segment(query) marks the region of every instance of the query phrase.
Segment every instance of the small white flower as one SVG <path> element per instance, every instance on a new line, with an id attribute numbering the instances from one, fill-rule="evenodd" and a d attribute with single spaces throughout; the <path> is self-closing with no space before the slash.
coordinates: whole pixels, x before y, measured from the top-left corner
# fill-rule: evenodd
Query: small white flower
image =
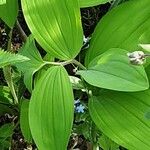
<path id="1" fill-rule="evenodd" d="M 91 38 L 89 37 L 85 38 L 87 37 L 83 36 L 83 40 L 85 44 L 89 42 Z"/>
<path id="2" fill-rule="evenodd" d="M 127 55 L 129 58 L 131 63 L 137 65 L 142 65 L 144 63 L 145 59 L 145 55 L 143 51 L 135 51 L 131 53 L 127 53 Z"/>

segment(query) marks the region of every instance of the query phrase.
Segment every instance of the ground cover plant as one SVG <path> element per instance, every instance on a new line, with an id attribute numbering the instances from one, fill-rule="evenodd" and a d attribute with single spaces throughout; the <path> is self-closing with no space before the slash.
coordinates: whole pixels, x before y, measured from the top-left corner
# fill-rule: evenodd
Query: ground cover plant
<path id="1" fill-rule="evenodd" d="M 18 150 L 25 149 L 54 150 L 75 150 L 79 149 L 84 150 L 150 150 L 150 92 L 149 88 L 150 64 L 149 56 L 150 46 L 150 0 L 57 0 L 0 0 L 1 33 L 0 38 L 0 66 L 1 70 L 0 93 L 0 150 Z M 96 9 L 102 7 L 106 7 L 106 11 L 99 18 L 95 14 L 97 13 Z M 89 21 L 92 26 L 91 32 L 87 29 Z M 96 27 L 92 20 L 95 15 L 97 20 Z M 21 42 L 15 44 L 16 38 L 20 38 Z M 90 11 L 93 7 L 93 16 L 90 16 Z M 19 20 L 24 16 L 24 17 L 22 25 Z M 14 37 L 15 29 L 18 36 Z M 23 27 L 26 22 L 26 29 Z M 22 146 L 16 143 L 22 143 Z"/>

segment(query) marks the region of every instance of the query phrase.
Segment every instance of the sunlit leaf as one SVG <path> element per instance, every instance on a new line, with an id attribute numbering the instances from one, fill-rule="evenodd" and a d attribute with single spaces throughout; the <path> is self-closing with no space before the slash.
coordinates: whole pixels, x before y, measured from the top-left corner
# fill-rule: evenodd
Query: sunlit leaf
<path id="1" fill-rule="evenodd" d="M 38 148 L 42 150 L 47 150 L 52 149 L 63 150 L 67 149 L 67 145 L 69 140 L 70 135 L 73 121 L 74 105 L 74 101 L 72 89 L 67 72 L 66 71 L 62 66 L 56 66 L 49 68 L 47 71 L 39 81 L 36 85 L 32 95 L 31 100 L 29 107 L 29 123 L 32 135 L 35 142 Z"/>
<path id="2" fill-rule="evenodd" d="M 6 0 L 0 0 L 0 5 L 6 4 Z"/>
<path id="3" fill-rule="evenodd" d="M 106 3 L 112 1 L 110 0 L 79 0 L 80 7 L 87 7 L 96 6 L 97 5 Z"/>
<path id="4" fill-rule="evenodd" d="M 126 2 L 113 9 L 109 12 L 101 19 L 96 28 L 93 34 L 88 51 L 87 55 L 86 56 L 86 65 L 87 65 L 97 56 L 110 49 L 111 48 L 121 48 L 125 49 L 129 51 L 134 51 L 138 49 L 138 44 L 140 44 L 141 42 L 141 35 L 142 37 L 142 43 L 145 43 L 144 41 L 148 42 L 149 41 L 150 43 L 150 38 L 146 37 L 148 36 L 143 36 L 143 34 L 150 34 L 150 30 L 148 30 L 150 25 L 150 12 L 149 14 L 150 6 L 150 1 L 148 0 L 132 0 L 128 2 Z"/>
<path id="5" fill-rule="evenodd" d="M 33 1 L 26 0 L 22 0 L 22 7 L 25 18 L 28 25 L 33 35 L 37 41 L 43 48 L 45 50 L 53 56 L 60 59 L 66 60 L 74 58 L 79 52 L 82 45 L 83 39 L 82 28 L 80 14 L 80 8 L 77 0 L 50 0 L 52 1 L 46 0 L 31 0 Z"/>
<path id="6" fill-rule="evenodd" d="M 120 145 L 125 147 L 126 148 L 132 150 L 149 150 L 150 146 L 149 139 L 150 141 L 150 120 L 146 115 L 150 113 L 150 90 L 146 90 L 148 91 L 133 93 L 114 92 L 112 91 L 103 91 L 98 94 L 101 96 L 95 97 L 91 97 L 89 103 L 89 110 L 92 118 L 95 123 L 100 130 L 114 141 Z"/>
<path id="7" fill-rule="evenodd" d="M 139 66 L 130 64 L 130 61 L 127 55 L 127 51 L 121 49 L 113 48 L 115 49 L 111 49 L 103 54 L 95 58 L 89 65 L 88 69 L 86 70 L 84 70 L 78 71 L 78 75 L 79 74 L 83 77 L 85 81 L 92 85 L 97 87 L 115 90 L 120 91 L 138 91 L 145 90 L 149 88 L 149 84 L 148 79 L 143 66 L 141 65 Z"/>

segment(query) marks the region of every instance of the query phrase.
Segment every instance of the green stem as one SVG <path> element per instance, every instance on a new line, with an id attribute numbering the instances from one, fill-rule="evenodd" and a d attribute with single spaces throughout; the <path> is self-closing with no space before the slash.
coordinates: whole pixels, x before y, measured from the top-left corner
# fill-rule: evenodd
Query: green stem
<path id="1" fill-rule="evenodd" d="M 3 68 L 4 76 L 7 83 L 10 89 L 12 95 L 14 99 L 13 103 L 14 101 L 14 104 L 18 104 L 18 100 L 15 90 L 13 83 L 11 71 L 11 66 L 7 66 Z"/>
<path id="2" fill-rule="evenodd" d="M 17 24 L 18 31 L 19 31 L 23 42 L 25 42 L 27 40 L 27 36 L 23 29 L 22 28 L 18 20 L 17 21 L 16 25 Z"/>
<path id="3" fill-rule="evenodd" d="M 45 61 L 45 65 L 59 65 L 57 66 L 62 65 L 63 66 L 73 63 L 79 67 L 80 68 L 84 70 L 86 70 L 86 67 L 81 64 L 81 63 L 74 59 L 72 59 L 67 61 L 61 62 L 51 62 Z"/>
<path id="4" fill-rule="evenodd" d="M 9 88 L 10 88 L 10 90 L 14 99 L 13 103 L 14 101 L 14 104 L 18 104 L 18 100 L 15 90 L 12 78 L 11 67 L 12 66 L 7 66 L 3 68 L 4 76 Z M 11 51 L 11 44 L 12 32 L 12 28 L 9 34 L 9 39 L 7 49 L 9 51 Z"/>
<path id="5" fill-rule="evenodd" d="M 109 9 L 110 10 L 115 7 L 119 5 L 123 0 L 114 0 L 111 5 Z"/>
<path id="6" fill-rule="evenodd" d="M 96 144 L 93 144 L 93 150 L 99 150 L 99 148 L 98 144 L 94 143 Z"/>
<path id="7" fill-rule="evenodd" d="M 77 60 L 73 59 L 72 62 L 73 63 L 76 65 L 80 68 L 84 70 L 87 70 L 87 68 L 79 62 Z"/>
<path id="8" fill-rule="evenodd" d="M 93 121 L 91 123 L 91 132 L 92 142 L 93 150 L 99 150 L 99 147 L 97 143 L 97 138 L 96 127 Z"/>
<path id="9" fill-rule="evenodd" d="M 64 66 L 69 64 L 73 61 L 71 60 L 67 60 L 69 61 L 59 62 L 50 62 L 46 61 L 44 62 L 46 66 L 47 65 L 54 65 L 59 66 L 60 65 Z"/>

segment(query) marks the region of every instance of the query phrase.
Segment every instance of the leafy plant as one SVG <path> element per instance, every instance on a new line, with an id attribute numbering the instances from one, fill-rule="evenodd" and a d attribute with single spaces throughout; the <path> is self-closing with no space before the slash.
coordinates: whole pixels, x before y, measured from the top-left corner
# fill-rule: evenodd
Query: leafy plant
<path id="1" fill-rule="evenodd" d="M 27 24 L 31 32 L 30 36 L 26 35 L 18 21 L 17 24 L 24 43 L 22 47 L 18 50 L 18 54 L 15 55 L 11 45 L 12 41 L 12 33 L 18 12 L 18 0 L 0 0 L 0 18 L 8 25 L 10 33 L 7 50 L 0 50 L 0 66 L 3 70 L 5 79 L 8 86 L 0 86 L 0 114 L 3 115 L 7 113 L 18 117 L 17 124 L 14 120 L 9 124 L 3 125 L 0 129 L 0 144 L 3 149 L 11 147 L 11 138 L 14 129 L 20 125 L 24 138 L 30 145 L 34 143 L 39 150 L 63 150 L 67 149 L 70 138 L 76 135 L 83 135 L 93 150 L 97 150 L 101 147 L 104 150 L 121 150 L 120 145 L 130 150 L 150 150 L 149 140 L 150 136 L 150 102 L 149 79 L 149 54 L 150 30 L 148 29 L 150 25 L 150 0 L 130 0 L 126 2 L 123 0 L 115 0 L 111 2 L 109 0 L 81 0 L 77 1 L 73 0 L 31 0 L 21 0 L 21 7 Z M 90 41 L 84 37 L 83 33 L 80 9 L 82 7 L 88 7 L 106 3 L 110 2 L 110 8 L 106 15 L 99 21 L 92 36 Z M 32 98 L 24 99 L 25 88 L 30 92 Z M 73 70 L 73 76 L 67 68 L 70 63 L 73 67 L 69 70 Z M 85 55 L 85 61 L 79 59 L 81 55 L 84 57 L 83 50 Z M 40 55 L 39 45 L 44 52 Z M 73 146 L 68 148 L 73 149 L 77 146 L 75 142 Z M 147 59 L 147 63 L 142 65 Z"/>

